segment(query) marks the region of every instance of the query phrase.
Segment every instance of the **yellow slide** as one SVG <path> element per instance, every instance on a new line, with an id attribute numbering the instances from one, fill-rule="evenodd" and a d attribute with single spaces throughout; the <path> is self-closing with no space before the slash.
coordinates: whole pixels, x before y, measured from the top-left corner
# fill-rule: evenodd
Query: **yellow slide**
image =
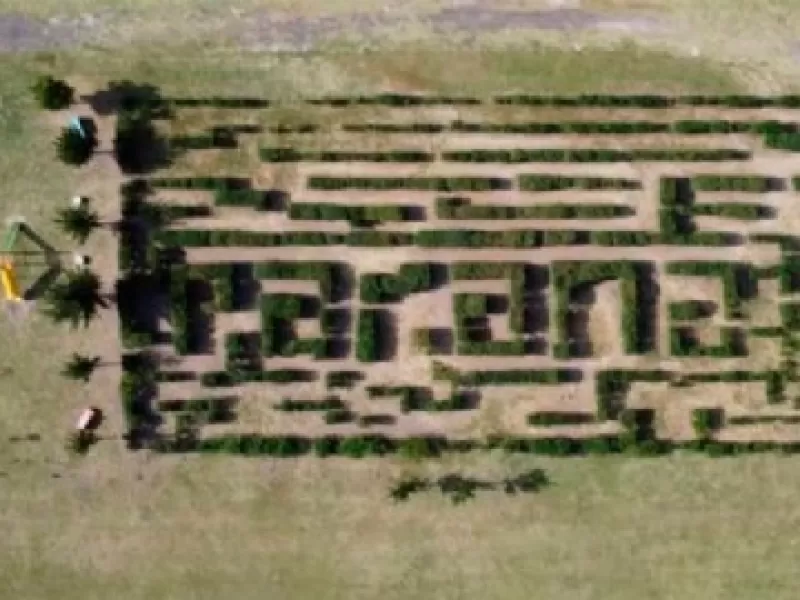
<path id="1" fill-rule="evenodd" d="M 9 261 L 0 262 L 0 280 L 6 299 L 11 301 L 18 302 L 22 300 L 18 281 L 13 264 Z"/>

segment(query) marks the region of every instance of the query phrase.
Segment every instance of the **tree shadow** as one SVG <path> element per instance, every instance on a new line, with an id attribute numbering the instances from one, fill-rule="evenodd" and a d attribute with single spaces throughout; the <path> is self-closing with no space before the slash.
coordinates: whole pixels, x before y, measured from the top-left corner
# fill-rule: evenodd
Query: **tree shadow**
<path id="1" fill-rule="evenodd" d="M 390 361 L 395 358 L 397 351 L 398 336 L 396 316 L 390 310 L 375 309 L 375 344 L 377 349 L 376 356 L 376 361 Z"/>
<path id="2" fill-rule="evenodd" d="M 452 329 L 443 328 L 433 328 L 427 329 L 427 334 L 430 354 L 438 355 L 451 355 L 454 350 L 454 338 Z"/>
<path id="3" fill-rule="evenodd" d="M 531 334 L 546 333 L 549 329 L 550 318 L 546 294 L 550 281 L 550 272 L 548 268 L 541 265 L 530 264 L 525 266 L 523 284 L 523 331 Z"/>
<path id="4" fill-rule="evenodd" d="M 328 302 L 335 304 L 351 299 L 355 284 L 355 277 L 353 269 L 350 264 L 343 262 L 334 262 L 330 264 L 329 277 L 330 275 L 330 289 Z"/>

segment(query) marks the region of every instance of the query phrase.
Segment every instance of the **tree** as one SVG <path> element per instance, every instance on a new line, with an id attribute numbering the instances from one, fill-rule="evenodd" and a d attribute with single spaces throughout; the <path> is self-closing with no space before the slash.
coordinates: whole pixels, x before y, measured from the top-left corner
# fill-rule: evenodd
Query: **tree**
<path id="1" fill-rule="evenodd" d="M 68 107 L 73 101 L 74 90 L 64 81 L 55 79 L 49 75 L 39 77 L 31 89 L 41 107 L 50 110 L 58 110 Z"/>
<path id="2" fill-rule="evenodd" d="M 74 329 L 82 323 L 86 327 L 97 312 L 98 306 L 105 306 L 104 300 L 101 295 L 101 283 L 98 277 L 90 271 L 81 270 L 68 272 L 65 281 L 58 281 L 48 289 L 45 295 L 43 311 L 57 323 L 69 322 Z"/>
<path id="3" fill-rule="evenodd" d="M 65 233 L 82 244 L 86 240 L 93 230 L 100 226 L 100 222 L 97 213 L 84 207 L 77 208 L 70 207 L 58 210 L 58 217 L 55 221 L 61 225 Z"/>
<path id="4" fill-rule="evenodd" d="M 56 142 L 56 145 L 58 158 L 67 164 L 78 166 L 87 162 L 93 153 L 94 141 L 88 137 L 84 137 L 78 130 L 68 127 L 64 127 Z"/>
<path id="5" fill-rule="evenodd" d="M 71 358 L 66 364 L 64 369 L 61 374 L 68 378 L 85 382 L 89 381 L 92 374 L 99 364 L 101 359 L 99 356 L 89 357 L 77 353 L 73 353 Z"/>

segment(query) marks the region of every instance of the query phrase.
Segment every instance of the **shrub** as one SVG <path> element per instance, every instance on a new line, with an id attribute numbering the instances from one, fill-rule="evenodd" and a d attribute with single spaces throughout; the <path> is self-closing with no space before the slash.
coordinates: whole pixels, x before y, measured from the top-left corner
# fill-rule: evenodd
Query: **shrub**
<path id="1" fill-rule="evenodd" d="M 95 144 L 93 140 L 89 137 L 85 137 L 75 129 L 68 127 L 63 129 L 56 141 L 57 156 L 63 162 L 69 165 L 78 166 L 86 163 L 92 156 Z"/>
<path id="2" fill-rule="evenodd" d="M 55 79 L 49 76 L 40 76 L 32 87 L 32 90 L 40 107 L 49 110 L 58 110 L 66 108 L 72 104 L 74 91 L 65 81 Z"/>
<path id="3" fill-rule="evenodd" d="M 641 182 L 635 180 L 616 178 L 567 176 L 539 174 L 524 174 L 518 176 L 519 189 L 525 191 L 545 191 L 571 189 L 595 190 L 604 189 L 641 189 Z"/>
<path id="4" fill-rule="evenodd" d="M 693 428 L 698 437 L 703 438 L 709 438 L 711 434 L 722 426 L 724 422 L 724 413 L 722 409 L 714 408 L 697 408 L 692 411 L 692 422 Z"/>
<path id="5" fill-rule="evenodd" d="M 508 179 L 488 177 L 409 177 L 405 178 L 395 177 L 353 177 L 309 176 L 307 183 L 308 189 L 329 190 L 356 189 L 373 190 L 425 190 L 446 192 L 451 191 L 479 191 L 503 189 L 511 189 L 511 183 Z"/>
<path id="6" fill-rule="evenodd" d="M 158 162 L 158 137 L 147 113 L 143 111 L 122 111 L 118 116 L 116 126 L 116 133 L 114 141 L 114 156 L 122 172 L 128 174 L 144 173 Z"/>

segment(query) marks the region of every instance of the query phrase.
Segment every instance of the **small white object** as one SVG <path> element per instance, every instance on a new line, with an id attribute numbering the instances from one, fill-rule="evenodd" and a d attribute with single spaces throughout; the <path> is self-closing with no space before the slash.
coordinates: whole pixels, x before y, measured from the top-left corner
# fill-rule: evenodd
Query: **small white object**
<path id="1" fill-rule="evenodd" d="M 76 268 L 85 268 L 90 262 L 90 258 L 86 255 L 81 254 L 77 253 L 73 253 L 73 262 Z"/>
<path id="2" fill-rule="evenodd" d="M 583 44 L 579 43 L 574 43 L 573 46 L 573 50 L 577 52 L 581 52 L 583 49 L 584 48 Z"/>
<path id="3" fill-rule="evenodd" d="M 700 55 L 700 51 L 698 47 L 697 46 L 693 46 L 691 49 L 690 53 L 692 57 L 697 57 Z"/>
<path id="4" fill-rule="evenodd" d="M 72 202 L 71 203 L 73 208 L 80 208 L 84 206 L 84 205 L 88 200 L 86 197 L 77 195 L 72 198 Z"/>
<path id="5" fill-rule="evenodd" d="M 92 407 L 83 410 L 78 419 L 76 426 L 77 431 L 85 431 L 94 419 L 96 413 L 96 409 Z"/>

